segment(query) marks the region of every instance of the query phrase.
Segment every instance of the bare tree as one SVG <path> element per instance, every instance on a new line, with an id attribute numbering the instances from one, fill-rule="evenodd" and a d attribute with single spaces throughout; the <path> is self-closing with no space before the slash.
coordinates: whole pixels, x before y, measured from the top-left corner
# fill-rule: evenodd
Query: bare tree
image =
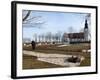
<path id="1" fill-rule="evenodd" d="M 69 33 L 73 33 L 75 30 L 71 25 L 69 28 L 68 26 L 68 31 Z"/>
<path id="2" fill-rule="evenodd" d="M 48 42 L 48 36 L 46 32 L 45 35 L 45 41 Z"/>
<path id="3" fill-rule="evenodd" d="M 53 42 L 55 42 L 55 34 L 51 34 L 53 35 L 51 37 Z"/>
<path id="4" fill-rule="evenodd" d="M 31 12 L 30 9 L 25 16 L 24 16 L 22 20 L 23 20 L 24 23 L 25 19 L 26 21 L 29 16 Z"/>
<path id="5" fill-rule="evenodd" d="M 55 33 L 55 38 L 56 42 L 59 42 L 59 38 L 58 33 Z"/>
<path id="6" fill-rule="evenodd" d="M 44 38 L 45 38 L 44 34 L 41 34 L 42 42 L 44 42 Z"/>
<path id="7" fill-rule="evenodd" d="M 49 42 L 51 42 L 52 34 L 51 32 L 48 32 Z"/>
<path id="8" fill-rule="evenodd" d="M 88 21 L 88 27 L 89 25 L 88 30 L 89 36 L 91 39 L 91 16 L 92 15 L 88 14 L 87 13 L 86 18 Z"/>
<path id="9" fill-rule="evenodd" d="M 61 36 L 62 32 L 60 31 L 58 31 L 57 34 L 58 38 L 58 42 L 61 42 Z"/>
<path id="10" fill-rule="evenodd" d="M 35 33 L 33 37 L 34 37 L 35 42 L 37 42 L 37 34 Z"/>
<path id="11" fill-rule="evenodd" d="M 49 42 L 51 42 L 52 35 L 51 32 L 47 32 L 46 35 L 46 40 Z"/>
<path id="12" fill-rule="evenodd" d="M 84 28 L 82 28 L 78 31 L 80 32 L 84 32 Z"/>
<path id="13" fill-rule="evenodd" d="M 34 13 L 30 10 L 27 10 L 23 12 L 23 16 L 22 20 L 24 25 L 28 25 L 28 27 L 34 27 L 41 28 L 41 27 L 45 22 L 44 20 L 43 22 L 42 16 L 38 15 L 40 16 L 35 16 L 31 13 Z M 31 14 L 32 14 L 32 15 L 31 16 Z"/>
<path id="14" fill-rule="evenodd" d="M 39 43 L 41 40 L 40 41 L 41 36 L 39 35 L 38 35 Z"/>

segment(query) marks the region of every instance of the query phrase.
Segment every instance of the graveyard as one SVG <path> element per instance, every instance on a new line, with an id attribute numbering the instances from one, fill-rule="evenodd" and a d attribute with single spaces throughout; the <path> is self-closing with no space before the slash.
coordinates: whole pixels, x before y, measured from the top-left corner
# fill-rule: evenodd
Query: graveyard
<path id="1" fill-rule="evenodd" d="M 33 51 L 31 44 L 23 45 L 23 69 L 31 69 L 46 68 L 52 68 L 67 67 L 75 67 L 79 66 L 77 67 L 90 66 L 91 64 L 91 52 L 89 51 L 91 47 L 89 46 L 91 46 L 90 43 L 85 43 L 69 44 L 44 44 L 36 43 L 35 49 Z M 83 60 L 80 59 L 83 58 Z M 67 62 L 70 61 L 70 63 Z"/>
<path id="2" fill-rule="evenodd" d="M 81 13 L 83 14 L 77 13 L 70 13 L 48 12 L 29 11 L 25 10 L 27 11 L 23 11 L 23 18 L 25 18 L 25 20 L 23 22 L 23 37 L 22 41 L 23 55 L 23 65 L 23 69 L 35 69 L 50 68 L 73 67 L 78 67 L 91 66 L 91 27 L 91 22 L 90 17 L 91 17 L 89 13 Z M 25 17 L 26 15 L 26 19 Z M 24 14 L 25 13 L 27 14 Z M 37 14 L 39 15 L 36 15 Z M 72 16 L 74 17 L 71 17 Z M 59 23 L 61 24 L 58 24 Z"/>

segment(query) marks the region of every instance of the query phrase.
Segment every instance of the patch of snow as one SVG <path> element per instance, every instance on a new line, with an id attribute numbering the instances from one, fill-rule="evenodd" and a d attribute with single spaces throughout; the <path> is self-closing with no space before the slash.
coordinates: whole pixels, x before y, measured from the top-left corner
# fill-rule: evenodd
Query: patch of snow
<path id="1" fill-rule="evenodd" d="M 37 52 L 27 51 L 23 51 L 23 53 L 29 55 L 33 56 L 37 56 L 37 58 L 38 60 L 50 63 L 59 65 L 64 66 L 79 66 L 80 64 L 80 62 L 73 63 L 71 62 L 67 62 L 66 60 L 66 62 L 64 61 L 70 57 L 72 57 L 72 55 L 56 54 L 51 54 L 53 53 L 49 54 L 41 53 Z M 82 60 L 80 61 L 84 60 L 84 57 L 83 56 L 80 56 L 78 57 Z"/>
<path id="2" fill-rule="evenodd" d="M 82 52 L 91 52 L 90 48 L 89 50 L 84 50 L 86 49 L 82 50 Z"/>
<path id="3" fill-rule="evenodd" d="M 59 47 L 70 46 L 69 44 L 67 45 L 60 45 L 56 47 Z"/>

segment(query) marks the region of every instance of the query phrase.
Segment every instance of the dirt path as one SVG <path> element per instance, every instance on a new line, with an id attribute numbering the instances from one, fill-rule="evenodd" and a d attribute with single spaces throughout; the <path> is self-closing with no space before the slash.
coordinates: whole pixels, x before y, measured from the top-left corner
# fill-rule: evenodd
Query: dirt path
<path id="1" fill-rule="evenodd" d="M 73 55 L 71 55 L 57 54 L 56 53 L 54 54 L 51 53 L 51 54 L 42 53 L 38 52 L 28 51 L 24 50 L 23 53 L 29 55 L 33 56 L 37 56 L 38 60 L 50 63 L 59 65 L 64 66 L 77 66 L 81 64 L 79 63 L 74 63 L 66 62 L 64 61 Z M 81 61 L 82 60 L 85 58 L 81 57 Z"/>

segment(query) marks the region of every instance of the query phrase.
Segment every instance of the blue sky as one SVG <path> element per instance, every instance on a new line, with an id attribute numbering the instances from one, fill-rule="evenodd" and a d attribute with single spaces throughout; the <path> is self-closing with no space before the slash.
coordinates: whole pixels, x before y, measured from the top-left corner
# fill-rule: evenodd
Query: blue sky
<path id="1" fill-rule="evenodd" d="M 54 12 L 38 11 L 31 11 L 31 13 L 27 20 L 30 19 L 28 23 L 27 21 L 27 24 L 23 23 L 23 38 L 28 38 L 32 39 L 34 34 L 39 34 L 37 35 L 42 34 L 46 34 L 48 32 L 54 33 L 54 34 L 59 31 L 63 33 L 65 32 L 69 32 L 69 28 L 71 27 L 73 28 L 73 32 L 79 32 L 80 30 L 80 29 L 84 28 L 84 26 L 85 18 L 87 14 L 85 13 L 79 13 L 63 12 Z M 27 12 L 26 10 L 23 10 L 23 15 L 24 17 Z M 39 23 L 43 23 L 44 24 L 40 24 L 36 25 L 34 24 L 39 22 Z M 37 17 L 33 19 L 30 18 L 32 18 L 35 17 Z"/>

